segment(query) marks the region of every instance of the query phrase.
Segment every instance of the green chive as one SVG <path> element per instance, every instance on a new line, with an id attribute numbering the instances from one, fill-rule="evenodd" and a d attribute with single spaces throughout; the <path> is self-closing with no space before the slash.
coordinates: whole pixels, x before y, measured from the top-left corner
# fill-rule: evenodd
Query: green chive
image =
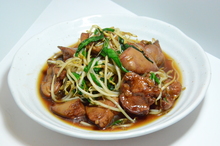
<path id="1" fill-rule="evenodd" d="M 90 73 L 92 79 L 100 88 L 101 86 L 101 85 L 99 81 L 97 80 L 96 76 L 92 73 Z"/>
<path id="2" fill-rule="evenodd" d="M 116 30 L 112 28 L 105 28 L 101 30 L 106 31 L 114 32 Z"/>
<path id="3" fill-rule="evenodd" d="M 80 79 L 80 75 L 78 73 L 72 72 L 72 73 L 76 78 L 78 81 Z"/>
<path id="4" fill-rule="evenodd" d="M 77 50 L 75 54 L 75 56 L 78 56 L 80 51 L 89 44 L 89 43 L 98 41 L 104 38 L 104 34 L 102 32 L 101 35 L 97 36 L 93 36 L 87 39 L 86 39 L 80 43 Z"/>
<path id="5" fill-rule="evenodd" d="M 86 66 L 85 66 L 84 70 L 87 74 L 90 69 L 93 62 L 95 58 L 92 58 L 88 65 Z"/>
<path id="6" fill-rule="evenodd" d="M 130 72 L 128 70 L 124 68 L 122 64 L 118 55 L 118 53 L 117 53 L 112 49 L 108 48 L 108 39 L 106 39 L 103 45 L 103 48 L 100 54 L 105 57 L 106 56 L 107 56 L 113 60 L 119 68 L 125 72 Z"/>
<path id="7" fill-rule="evenodd" d="M 155 73 L 150 73 L 150 79 L 154 81 L 158 84 L 160 84 L 160 81 L 158 77 L 157 77 Z"/>

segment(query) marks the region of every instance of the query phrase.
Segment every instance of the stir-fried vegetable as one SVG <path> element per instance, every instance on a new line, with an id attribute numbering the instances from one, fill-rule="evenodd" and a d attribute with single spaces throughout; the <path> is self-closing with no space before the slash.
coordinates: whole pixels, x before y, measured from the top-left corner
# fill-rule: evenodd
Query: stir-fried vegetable
<path id="1" fill-rule="evenodd" d="M 104 47 L 101 52 L 101 55 L 105 57 L 106 56 L 110 57 L 109 58 L 113 59 L 113 60 L 119 68 L 125 72 L 128 72 L 128 70 L 123 67 L 118 55 L 114 50 L 106 47 Z"/>
<path id="2" fill-rule="evenodd" d="M 54 102 L 65 102 L 76 99 L 81 99 L 81 101 L 90 105 L 104 108 L 109 109 L 115 112 L 118 112 L 123 115 L 123 118 L 120 118 L 112 122 L 109 126 L 116 127 L 126 127 L 130 126 L 134 123 L 136 119 L 126 112 L 117 99 L 119 98 L 120 94 L 119 88 L 122 82 L 122 76 L 129 72 L 123 65 L 120 59 L 120 54 L 124 52 L 127 48 L 131 47 L 137 50 L 143 54 L 143 55 L 149 62 L 154 63 L 151 59 L 146 56 L 143 51 L 131 43 L 139 43 L 140 41 L 136 39 L 136 36 L 128 32 L 123 32 L 116 28 L 105 28 L 103 29 L 98 26 L 94 25 L 87 33 L 89 34 L 89 37 L 82 41 L 77 45 L 77 49 L 75 53 L 72 57 L 65 60 L 65 62 L 59 59 L 49 59 L 48 63 L 57 65 L 56 66 L 60 68 L 57 74 L 53 74 L 53 78 L 51 84 L 51 97 Z M 171 72 L 166 73 L 164 70 L 160 69 L 158 71 L 152 72 L 147 73 L 154 85 L 159 87 L 160 93 L 154 102 L 159 104 L 160 100 L 168 101 L 166 97 L 162 97 L 162 93 L 176 78 L 169 75 Z M 63 94 L 62 98 L 56 94 L 54 86 L 55 86 L 56 80 L 58 80 L 62 73 L 62 71 L 66 71 L 66 77 L 62 81 L 62 85 L 60 88 L 59 94 Z M 149 113 L 152 114 L 157 114 L 161 113 L 161 109 L 151 109 Z M 80 121 L 84 125 L 91 126 L 91 124 L 84 121 Z M 113 105 L 113 106 L 106 103 L 103 101 L 110 101 Z M 168 79 L 171 81 L 165 83 L 163 82 Z"/>
<path id="3" fill-rule="evenodd" d="M 156 74 L 152 72 L 151 74 L 150 72 L 151 77 L 150 75 L 150 79 L 154 81 L 158 84 L 160 84 L 160 80 L 159 79 L 156 75 Z"/>
<path id="4" fill-rule="evenodd" d="M 80 51 L 86 46 L 90 43 L 93 42 L 98 41 L 104 38 L 104 36 L 101 32 L 101 35 L 97 36 L 93 36 L 87 39 L 80 43 L 76 52 L 75 55 L 77 57 Z"/>

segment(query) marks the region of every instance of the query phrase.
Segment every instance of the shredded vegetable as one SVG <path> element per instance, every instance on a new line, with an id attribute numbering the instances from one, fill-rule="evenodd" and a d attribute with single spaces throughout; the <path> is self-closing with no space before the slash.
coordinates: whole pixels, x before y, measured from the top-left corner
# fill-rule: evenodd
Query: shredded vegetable
<path id="1" fill-rule="evenodd" d="M 105 108 L 115 112 L 118 112 L 124 116 L 124 118 L 117 119 L 112 122 L 110 126 L 115 127 L 128 127 L 136 122 L 136 118 L 132 116 L 127 112 L 115 98 L 119 99 L 120 93 L 120 87 L 122 83 L 123 76 L 130 71 L 124 67 L 120 59 L 119 55 L 128 48 L 131 47 L 141 52 L 144 56 L 150 63 L 155 63 L 145 55 L 144 51 L 131 44 L 133 43 L 137 43 L 141 42 L 137 38 L 137 36 L 128 32 L 124 32 L 117 28 L 112 27 L 103 29 L 96 25 L 93 25 L 90 30 L 86 31 L 90 36 L 81 42 L 80 40 L 75 53 L 71 58 L 69 58 L 65 61 L 59 59 L 55 59 L 60 55 L 53 56 L 52 59 L 48 59 L 48 64 L 56 65 L 59 69 L 58 73 L 53 75 L 50 89 L 51 95 L 51 99 L 56 103 L 61 103 L 76 99 L 79 99 L 83 102 L 88 102 L 87 104 L 94 106 Z M 165 100 L 167 99 L 162 97 L 163 93 L 169 85 L 173 83 L 177 78 L 175 75 L 171 76 L 172 71 L 165 72 L 162 67 L 158 71 L 154 71 L 147 73 L 148 76 L 159 89 L 159 95 L 155 99 L 155 104 L 159 104 L 161 100 Z M 59 94 L 63 94 L 63 97 L 58 96 L 55 90 L 55 84 L 58 79 L 62 76 L 63 71 L 66 71 L 66 76 L 62 81 L 62 85 L 59 90 Z M 163 111 L 160 109 L 150 109 L 149 114 L 159 114 Z M 80 123 L 85 126 L 94 126 L 86 121 L 81 121 Z M 106 104 L 104 100 L 111 101 L 114 106 Z M 169 79 L 169 82 L 165 82 L 165 81 Z"/>

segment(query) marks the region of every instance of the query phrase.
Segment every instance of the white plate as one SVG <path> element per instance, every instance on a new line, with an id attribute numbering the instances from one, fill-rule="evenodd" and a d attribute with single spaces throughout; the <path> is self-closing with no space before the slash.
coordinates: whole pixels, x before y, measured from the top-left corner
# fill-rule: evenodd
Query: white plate
<path id="1" fill-rule="evenodd" d="M 210 66 L 206 55 L 201 47 L 194 41 L 188 37 L 177 28 L 164 22 L 150 18 L 134 16 L 96 15 L 78 19 L 73 21 L 63 22 L 50 27 L 32 38 L 21 47 L 14 59 L 8 76 L 8 80 L 11 91 L 15 100 L 18 105 L 26 114 L 37 122 L 50 129 L 67 135 L 80 138 L 100 140 L 125 139 L 151 133 L 157 131 L 173 124 L 181 119 L 191 112 L 202 100 L 208 87 L 210 80 Z M 38 97 L 37 84 L 38 76 L 46 60 L 52 55 L 58 51 L 57 46 L 68 46 L 76 42 L 82 32 L 89 29 L 94 24 L 98 25 L 101 27 L 109 27 L 113 26 L 119 28 L 123 31 L 127 31 L 137 35 L 139 39 L 151 40 L 153 38 L 158 39 L 163 50 L 173 58 L 176 60 L 180 67 L 183 75 L 183 85 L 187 88 L 182 94 L 176 106 L 165 116 L 156 121 L 142 127 L 126 131 L 113 132 L 90 131 L 77 128 L 64 123 L 56 118 L 44 108 Z"/>

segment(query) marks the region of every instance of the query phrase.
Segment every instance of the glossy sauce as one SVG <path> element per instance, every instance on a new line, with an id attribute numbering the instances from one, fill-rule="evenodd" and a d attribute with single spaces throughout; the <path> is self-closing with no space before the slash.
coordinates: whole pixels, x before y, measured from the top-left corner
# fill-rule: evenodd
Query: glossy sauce
<path id="1" fill-rule="evenodd" d="M 101 130 L 95 127 L 90 127 L 86 126 L 76 123 L 73 122 L 73 120 L 64 118 L 61 117 L 56 115 L 52 112 L 51 112 L 50 108 L 53 103 L 53 101 L 44 96 L 41 92 L 40 87 L 41 82 L 46 74 L 47 68 L 48 68 L 47 64 L 45 64 L 42 69 L 42 70 L 39 75 L 37 86 L 38 88 L 39 98 L 41 101 L 46 110 L 59 119 L 66 123 L 83 129 L 90 130 L 99 130 L 99 131 Z M 118 131 L 127 130 L 143 126 L 152 122 L 165 115 L 166 114 L 160 115 L 150 115 L 150 114 L 145 117 L 138 117 L 138 120 L 137 118 L 136 123 L 129 127 L 124 129 L 119 128 L 109 129 L 105 129 L 101 131 L 104 131 L 108 132 L 111 131 Z M 177 63 L 168 55 L 165 53 L 164 52 L 165 57 L 165 61 L 164 70 L 167 71 L 171 70 L 171 69 L 175 70 L 176 73 L 178 73 L 178 80 L 181 84 L 182 82 L 182 76 L 180 70 Z M 175 105 L 178 100 L 177 100 L 174 105 Z"/>

